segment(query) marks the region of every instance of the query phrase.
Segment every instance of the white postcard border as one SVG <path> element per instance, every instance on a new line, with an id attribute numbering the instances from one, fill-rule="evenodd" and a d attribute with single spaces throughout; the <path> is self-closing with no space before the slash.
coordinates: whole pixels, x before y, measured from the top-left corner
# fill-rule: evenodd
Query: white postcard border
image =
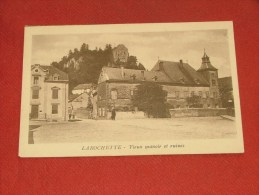
<path id="1" fill-rule="evenodd" d="M 113 156 L 136 155 L 150 155 L 185 154 L 204 154 L 227 153 L 243 153 L 244 151 L 242 127 L 237 71 L 235 52 L 233 24 L 230 20 L 226 22 L 218 22 L 164 23 L 142 24 L 121 24 L 99 25 L 85 25 L 63 26 L 45 26 L 25 27 L 24 46 L 23 72 L 22 89 L 20 128 L 19 157 L 62 157 L 85 156 Z M 42 144 L 28 144 L 29 122 L 30 82 L 30 70 L 32 47 L 32 35 L 71 34 L 102 33 L 118 33 L 141 32 L 179 31 L 196 30 L 209 30 L 211 29 L 228 29 L 228 34 L 229 48 L 231 67 L 231 71 L 235 104 L 236 116 L 235 118 L 237 134 L 236 138 L 222 139 L 208 139 L 186 140 L 171 140 L 140 142 L 104 142 L 74 143 Z M 130 145 L 138 146 L 142 146 L 142 149 L 130 149 Z M 159 148 L 145 148 L 145 146 L 152 146 L 162 146 Z M 87 147 L 92 145 L 92 150 Z M 103 149 L 104 147 L 110 148 L 112 149 Z M 116 150 L 116 146 L 121 148 Z"/>

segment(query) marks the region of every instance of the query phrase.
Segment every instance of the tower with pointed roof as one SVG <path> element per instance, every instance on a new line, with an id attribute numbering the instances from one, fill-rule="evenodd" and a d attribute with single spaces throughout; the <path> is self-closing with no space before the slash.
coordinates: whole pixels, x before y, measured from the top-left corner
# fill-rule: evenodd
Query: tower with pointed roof
<path id="1" fill-rule="evenodd" d="M 202 60 L 201 67 L 196 71 L 198 72 L 206 79 L 210 86 L 210 98 L 212 98 L 216 101 L 214 103 L 216 107 L 219 106 L 219 95 L 218 78 L 218 69 L 213 66 L 210 61 L 210 59 L 205 50 L 204 48 L 204 54 L 202 58 Z"/>

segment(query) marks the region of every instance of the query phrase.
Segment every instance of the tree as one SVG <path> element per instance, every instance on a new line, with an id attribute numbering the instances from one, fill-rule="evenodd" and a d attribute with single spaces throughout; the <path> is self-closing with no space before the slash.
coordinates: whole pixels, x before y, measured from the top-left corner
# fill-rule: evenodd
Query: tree
<path id="1" fill-rule="evenodd" d="M 74 57 L 77 61 L 80 55 L 79 51 L 76 47 L 74 50 Z"/>
<path id="2" fill-rule="evenodd" d="M 144 111 L 147 115 L 148 117 L 161 118 L 165 118 L 170 116 L 167 104 L 166 103 L 167 92 L 166 91 L 162 89 L 162 86 L 154 82 L 145 82 L 145 83 L 138 85 L 133 97 L 133 104 L 134 106 L 139 108 L 139 110 Z"/>
<path id="3" fill-rule="evenodd" d="M 129 56 L 127 61 L 126 66 L 125 68 L 130 69 L 138 69 L 137 62 L 137 57 L 135 56 Z"/>
<path id="4" fill-rule="evenodd" d="M 89 47 L 87 44 L 83 43 L 80 49 L 80 53 L 84 53 L 84 52 L 88 51 Z"/>
<path id="5" fill-rule="evenodd" d="M 186 98 L 186 102 L 188 103 L 189 107 L 196 108 L 201 108 L 202 106 L 201 101 L 201 97 L 197 95 L 193 95 L 191 96 Z"/>
<path id="6" fill-rule="evenodd" d="M 69 50 L 68 57 L 69 58 L 71 58 L 73 54 L 72 50 Z"/>

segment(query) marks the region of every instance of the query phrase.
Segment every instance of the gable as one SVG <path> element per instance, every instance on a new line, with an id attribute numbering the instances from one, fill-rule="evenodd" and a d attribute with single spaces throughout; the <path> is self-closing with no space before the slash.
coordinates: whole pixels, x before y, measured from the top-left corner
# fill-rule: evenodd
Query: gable
<path id="1" fill-rule="evenodd" d="M 47 72 L 39 65 L 33 65 L 31 68 L 31 74 L 33 75 L 37 75 L 42 76 L 47 74 Z"/>
<path id="2" fill-rule="evenodd" d="M 38 70 L 39 74 L 41 75 L 45 75 L 46 77 L 46 81 L 53 81 L 54 76 L 55 77 L 58 77 L 58 80 L 61 81 L 68 81 L 68 74 L 60 70 L 53 66 L 45 65 L 41 65 L 35 64 L 37 65 L 32 65 L 31 69 L 33 73 L 33 74 L 37 74 L 38 73 L 34 71 L 37 70 Z"/>

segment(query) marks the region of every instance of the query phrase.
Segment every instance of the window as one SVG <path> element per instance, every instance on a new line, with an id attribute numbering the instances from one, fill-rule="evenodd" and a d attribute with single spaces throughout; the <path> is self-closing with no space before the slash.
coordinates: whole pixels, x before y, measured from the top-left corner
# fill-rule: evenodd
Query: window
<path id="1" fill-rule="evenodd" d="M 131 75 L 132 80 L 135 80 L 136 79 L 136 75 L 135 74 Z M 125 73 L 124 73 L 125 74 Z M 125 76 L 125 75 L 124 75 Z"/>
<path id="2" fill-rule="evenodd" d="M 38 72 L 38 69 L 35 69 L 35 72 Z"/>
<path id="3" fill-rule="evenodd" d="M 209 91 L 206 91 L 206 98 L 209 98 Z"/>
<path id="4" fill-rule="evenodd" d="M 105 114 L 105 108 L 102 108 L 102 115 L 104 118 Z"/>
<path id="5" fill-rule="evenodd" d="M 155 75 L 152 79 L 154 80 L 152 81 L 157 81 L 158 79 L 157 75 L 156 77 Z"/>
<path id="6" fill-rule="evenodd" d="M 203 91 L 202 94 L 202 98 L 206 98 L 206 92 Z"/>
<path id="7" fill-rule="evenodd" d="M 212 86 L 215 86 L 216 84 L 216 80 L 212 79 Z"/>
<path id="8" fill-rule="evenodd" d="M 194 91 L 191 91 L 191 97 L 195 96 L 194 95 Z"/>
<path id="9" fill-rule="evenodd" d="M 216 76 L 215 75 L 214 73 L 211 73 L 211 76 L 212 78 Z"/>
<path id="10" fill-rule="evenodd" d="M 188 98 L 189 93 L 188 95 L 188 91 L 185 91 L 184 94 L 185 99 L 187 96 Z"/>
<path id="11" fill-rule="evenodd" d="M 202 91 L 199 91 L 199 97 L 202 97 Z"/>
<path id="12" fill-rule="evenodd" d="M 133 96 L 134 94 L 134 90 L 131 89 L 130 91 L 130 95 Z"/>
<path id="13" fill-rule="evenodd" d="M 102 108 L 98 108 L 98 113 L 101 118 L 102 112 Z"/>
<path id="14" fill-rule="evenodd" d="M 58 99 L 58 90 L 60 89 L 52 89 L 52 99 Z"/>
<path id="15" fill-rule="evenodd" d="M 32 99 L 39 99 L 39 90 L 38 89 L 34 89 L 33 91 L 32 89 Z"/>
<path id="16" fill-rule="evenodd" d="M 176 98 L 179 99 L 179 93 L 180 95 L 179 91 L 176 91 L 175 94 Z"/>
<path id="17" fill-rule="evenodd" d="M 111 92 L 111 99 L 117 99 L 117 90 L 113 89 Z"/>
<path id="18" fill-rule="evenodd" d="M 39 77 L 34 77 L 33 82 L 33 84 L 38 84 L 39 82 Z"/>
<path id="19" fill-rule="evenodd" d="M 216 98 L 217 98 L 217 92 L 213 92 L 213 97 Z"/>
<path id="20" fill-rule="evenodd" d="M 58 104 L 52 104 L 52 114 L 58 114 Z"/>

